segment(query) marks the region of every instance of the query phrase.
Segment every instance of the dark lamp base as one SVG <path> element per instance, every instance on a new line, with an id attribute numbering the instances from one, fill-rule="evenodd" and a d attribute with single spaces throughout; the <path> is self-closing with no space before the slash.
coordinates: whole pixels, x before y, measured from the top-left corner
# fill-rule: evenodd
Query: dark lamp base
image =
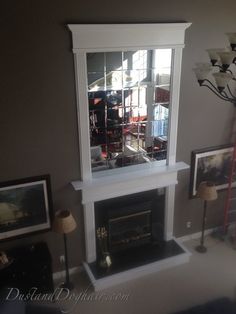
<path id="1" fill-rule="evenodd" d="M 70 291 L 74 289 L 74 287 L 73 283 L 69 282 L 64 282 L 66 283 L 62 283 L 60 286 L 60 288 L 67 289 Z"/>
<path id="2" fill-rule="evenodd" d="M 195 250 L 200 253 L 206 253 L 207 252 L 207 248 L 205 246 L 201 245 L 200 245 L 196 247 Z"/>

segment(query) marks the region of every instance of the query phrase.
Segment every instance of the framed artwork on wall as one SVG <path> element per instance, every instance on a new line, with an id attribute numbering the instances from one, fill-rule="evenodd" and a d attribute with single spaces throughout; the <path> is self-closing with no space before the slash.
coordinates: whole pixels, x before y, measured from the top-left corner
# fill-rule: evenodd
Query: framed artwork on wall
<path id="1" fill-rule="evenodd" d="M 21 236 L 25 236 L 32 233 L 46 231 L 51 229 L 52 213 L 52 203 L 50 181 L 50 175 L 42 175 L 44 176 L 39 176 L 0 183 L 0 241 Z"/>
<path id="2" fill-rule="evenodd" d="M 198 150 L 192 151 L 191 158 L 190 184 L 190 198 L 196 197 L 199 184 L 203 181 L 212 181 L 216 186 L 217 190 L 219 190 L 227 188 L 232 160 L 233 149 L 233 145 L 224 145 Z M 236 177 L 235 180 L 236 183 Z"/>

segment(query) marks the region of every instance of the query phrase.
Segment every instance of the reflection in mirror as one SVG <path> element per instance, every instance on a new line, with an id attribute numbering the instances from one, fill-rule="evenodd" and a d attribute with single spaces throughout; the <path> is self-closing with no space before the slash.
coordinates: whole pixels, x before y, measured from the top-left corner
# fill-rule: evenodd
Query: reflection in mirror
<path id="1" fill-rule="evenodd" d="M 154 50 L 143 50 L 119 52 L 93 53 L 87 53 L 87 60 L 88 96 L 89 103 L 90 137 L 92 171 L 97 171 L 156 161 L 166 159 L 167 151 L 168 127 L 170 94 L 172 49 L 156 49 Z"/>

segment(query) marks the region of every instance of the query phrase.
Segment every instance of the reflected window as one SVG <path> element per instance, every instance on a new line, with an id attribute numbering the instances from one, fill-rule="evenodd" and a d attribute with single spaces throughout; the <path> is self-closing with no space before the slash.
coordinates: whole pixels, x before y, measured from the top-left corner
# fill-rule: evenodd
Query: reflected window
<path id="1" fill-rule="evenodd" d="M 111 169 L 166 159 L 167 149 L 170 94 L 171 74 L 171 65 L 172 49 L 157 49 L 153 50 L 146 50 L 111 52 L 101 53 L 87 53 L 87 71 L 90 129 L 90 142 L 92 171 Z"/>

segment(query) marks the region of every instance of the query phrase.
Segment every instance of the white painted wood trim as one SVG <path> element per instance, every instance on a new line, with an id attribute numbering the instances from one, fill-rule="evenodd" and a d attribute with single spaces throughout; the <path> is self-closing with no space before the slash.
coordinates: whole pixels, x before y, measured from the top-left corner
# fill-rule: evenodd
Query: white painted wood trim
<path id="1" fill-rule="evenodd" d="M 96 236 L 94 210 L 94 202 L 110 198 L 139 192 L 161 187 L 167 187 L 165 211 L 165 239 L 171 239 L 173 231 L 174 201 L 175 191 L 174 185 L 177 183 L 177 171 L 188 168 L 187 164 L 175 162 L 177 134 L 179 93 L 181 65 L 182 51 L 184 44 L 185 30 L 192 24 L 189 23 L 159 23 L 155 24 L 89 24 L 69 25 L 69 29 L 72 31 L 73 47 L 75 66 L 77 101 L 79 136 L 80 155 L 81 173 L 81 181 L 72 182 L 72 184 L 76 190 L 82 190 L 82 202 L 84 206 L 86 261 L 91 262 L 96 259 Z M 88 108 L 87 85 L 86 52 L 112 51 L 131 50 L 143 49 L 169 48 L 173 49 L 172 82 L 169 127 L 169 132 L 167 165 L 158 164 L 154 162 L 150 164 L 132 166 L 125 169 L 117 169 L 109 170 L 92 175 L 90 157 L 89 118 Z"/>
<path id="2" fill-rule="evenodd" d="M 177 176 L 176 171 L 172 173 L 166 173 L 161 175 L 155 176 L 149 176 L 148 179 L 140 178 L 139 180 L 135 179 L 125 182 L 115 183 L 111 185 L 103 186 L 91 189 L 87 189 L 82 191 L 82 203 L 85 203 L 89 201 L 98 201 L 135 193 L 138 193 L 143 191 L 147 191 L 153 189 L 155 189 L 177 184 Z"/>
<path id="3" fill-rule="evenodd" d="M 172 74 L 171 91 L 170 96 L 171 94 L 170 105 L 169 120 L 168 141 L 168 145 L 167 154 L 168 152 L 167 161 L 167 165 L 171 165 L 175 164 L 176 160 L 177 135 L 178 131 L 178 123 L 179 101 L 180 88 L 181 72 L 182 54 L 182 50 L 181 48 L 177 48 L 173 51 L 174 55 L 172 61 Z"/>
<path id="4" fill-rule="evenodd" d="M 91 178 L 91 166 L 90 149 L 89 122 L 88 107 L 87 84 L 87 70 L 86 53 L 80 52 L 74 55 L 75 65 L 76 88 L 77 98 L 78 127 L 79 131 L 79 142 L 80 152 L 81 176 L 82 180 L 87 180 Z M 86 145 L 83 144 L 86 143 Z"/>
<path id="5" fill-rule="evenodd" d="M 143 266 L 138 267 L 122 272 L 106 277 L 107 278 L 96 279 L 91 271 L 89 266 L 87 263 L 83 263 L 85 269 L 90 279 L 95 291 L 100 291 L 113 286 L 148 275 L 154 273 L 173 267 L 180 265 L 189 261 L 191 254 L 179 241 L 175 239 L 178 244 L 182 247 L 185 252 L 176 256 L 172 257 L 159 261 L 147 264 Z"/>
<path id="6" fill-rule="evenodd" d="M 171 240 L 173 237 L 173 230 L 174 216 L 175 190 L 175 186 L 171 185 L 173 186 L 169 186 L 166 188 L 165 199 L 165 207 L 164 226 L 164 239 L 167 241 Z"/>
<path id="7" fill-rule="evenodd" d="M 68 26 L 72 33 L 73 45 L 73 50 L 80 49 L 90 51 L 109 51 L 106 49 L 111 49 L 130 48 L 135 47 L 139 49 L 153 47 L 162 47 L 162 48 L 178 46 L 184 46 L 184 37 L 185 31 L 192 23 L 151 23 L 149 24 L 76 24 L 78 25 L 69 24 Z"/>
<path id="8" fill-rule="evenodd" d="M 89 263 L 94 262 L 96 259 L 96 238 L 95 221 L 94 202 L 87 202 L 83 207 L 84 220 L 85 238 L 86 257 L 86 261 Z"/>
<path id="9" fill-rule="evenodd" d="M 189 168 L 189 165 L 183 162 L 177 162 L 177 163 L 170 165 L 159 166 L 155 167 L 153 163 L 149 164 L 148 167 L 143 168 L 141 167 L 134 171 L 127 171 L 122 173 L 118 173 L 114 175 L 109 175 L 109 169 L 104 176 L 93 178 L 89 180 L 79 181 L 72 181 L 71 183 L 75 190 L 85 190 L 93 188 L 98 188 L 102 186 L 106 187 L 116 183 L 124 182 L 128 182 L 133 180 L 137 180 L 141 178 L 148 178 L 152 176 L 159 177 L 157 176 L 175 172 Z"/>

